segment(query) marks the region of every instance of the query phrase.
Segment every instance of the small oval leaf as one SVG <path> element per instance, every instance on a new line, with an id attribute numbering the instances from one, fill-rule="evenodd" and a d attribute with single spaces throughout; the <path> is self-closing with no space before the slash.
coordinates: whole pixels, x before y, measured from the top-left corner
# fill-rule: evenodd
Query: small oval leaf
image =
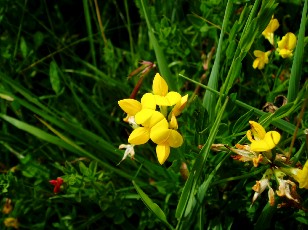
<path id="1" fill-rule="evenodd" d="M 60 90 L 60 79 L 58 71 L 58 67 L 55 61 L 52 61 L 50 64 L 50 68 L 49 73 L 50 77 L 50 81 L 52 88 L 56 94 L 59 94 Z"/>

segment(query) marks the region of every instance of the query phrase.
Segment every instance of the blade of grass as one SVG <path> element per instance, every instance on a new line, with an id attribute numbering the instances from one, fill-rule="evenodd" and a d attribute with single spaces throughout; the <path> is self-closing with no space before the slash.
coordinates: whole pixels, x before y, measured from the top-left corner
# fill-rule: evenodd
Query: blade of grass
<path id="1" fill-rule="evenodd" d="M 195 195 L 194 191 L 195 191 L 197 187 L 197 183 L 199 182 L 199 178 L 204 168 L 204 165 L 209 155 L 210 149 L 213 142 L 216 136 L 221 119 L 225 109 L 228 102 L 228 98 L 227 97 L 218 114 L 216 119 L 212 127 L 208 138 L 205 144 L 201 150 L 199 155 L 195 162 L 195 163 L 188 179 L 185 184 L 176 210 L 176 216 L 179 221 L 176 229 L 181 229 L 183 219 L 185 214 L 188 214 L 190 211 L 191 205 L 190 205 L 193 201 Z"/>
<path id="2" fill-rule="evenodd" d="M 287 98 L 288 99 L 288 103 L 292 102 L 296 99 L 299 89 L 301 76 L 302 66 L 304 54 L 304 49 L 305 27 L 306 23 L 307 7 L 307 0 L 305 0 L 304 7 L 302 13 L 301 22 L 299 31 L 297 44 L 294 56 L 289 83 Z"/>
<path id="3" fill-rule="evenodd" d="M 222 27 L 218 44 L 218 46 L 215 59 L 208 83 L 208 87 L 213 88 L 211 89 L 217 90 L 220 70 L 220 63 L 222 55 L 221 50 L 222 52 L 222 47 L 224 34 L 231 14 L 233 3 L 232 5 L 232 1 L 228 0 L 227 5 L 225 11 Z M 212 92 L 207 90 L 203 98 L 203 107 L 204 105 L 207 110 L 209 115 L 209 122 L 212 123 L 216 117 L 216 113 L 215 109 L 217 102 L 217 96 L 213 93 Z"/>
<path id="4" fill-rule="evenodd" d="M 171 229 L 173 229 L 173 228 L 168 222 L 165 214 L 162 209 L 147 196 L 147 194 L 145 194 L 143 190 L 139 187 L 135 181 L 132 181 L 133 184 L 136 190 L 140 196 L 145 205 L 149 208 L 148 209 L 152 211 L 157 217 L 160 220 L 165 224 Z"/>
<path id="5" fill-rule="evenodd" d="M 162 49 L 159 45 L 159 44 L 153 32 L 153 29 L 149 20 L 146 5 L 144 4 L 144 0 L 141 0 L 142 8 L 144 12 L 145 17 L 148 29 L 149 37 L 150 37 L 150 41 L 153 46 L 158 64 L 159 69 L 162 76 L 166 81 L 171 91 L 177 91 L 177 83 L 176 79 L 173 78 L 169 68 L 168 69 L 168 64 Z"/>
<path id="6" fill-rule="evenodd" d="M 274 119 L 272 122 L 272 124 L 289 134 L 293 135 L 296 127 L 292 124 L 280 118 L 278 119 Z M 274 114 L 269 114 L 260 110 L 241 101 L 237 100 L 236 100 L 232 102 L 236 103 L 235 104 L 245 109 L 249 110 L 253 110 L 255 114 L 256 114 L 259 116 L 263 116 L 267 114 L 272 116 Z M 178 75 L 200 86 L 201 87 L 211 91 L 212 92 L 216 93 L 218 96 L 221 93 L 208 87 L 183 75 L 181 74 Z M 304 133 L 304 131 L 302 130 L 298 133 Z M 307 86 L 304 86 L 302 90 L 306 87 Z M 222 95 L 222 97 L 225 97 L 225 95 Z M 304 85 L 308 85 L 308 83 Z"/>
<path id="7" fill-rule="evenodd" d="M 4 90 L 0 89 L 0 93 L 1 93 L 13 99 L 19 104 L 34 113 L 58 127 L 67 132 L 83 143 L 84 143 L 97 150 L 96 156 L 102 161 L 109 161 L 114 162 L 115 166 L 123 156 L 123 152 L 119 149 L 115 148 L 113 144 L 105 140 L 101 137 L 77 124 L 73 123 L 66 119 L 64 115 L 57 111 L 56 110 L 54 114 L 54 109 L 45 107 L 37 98 L 18 84 L 14 84 L 13 85 L 14 81 L 8 81 L 14 86 L 16 90 L 22 93 L 26 98 L 30 100 L 30 103 Z M 164 178 L 168 177 L 168 171 L 164 170 L 160 167 L 156 166 L 156 164 L 146 159 L 141 156 L 139 156 L 140 161 L 144 166 L 140 175 L 156 175 Z M 126 164 L 134 168 L 139 167 L 133 162 L 129 160 Z M 39 104 L 39 107 L 35 106 Z"/>
<path id="8" fill-rule="evenodd" d="M 107 168 L 112 171 L 129 180 L 131 180 L 134 178 L 132 176 L 121 170 L 117 169 L 109 164 L 105 162 L 104 162 L 93 154 L 90 153 L 85 150 L 77 145 L 72 141 L 56 130 L 52 128 L 49 124 L 40 119 L 38 119 L 59 137 L 57 137 L 52 135 L 38 128 L 16 119 L 8 116 L 4 114 L 0 114 L 0 118 L 8 122 L 17 128 L 27 132 L 47 142 L 51 143 L 55 145 L 63 148 L 71 152 L 81 156 L 86 156 L 93 160 L 95 160 L 104 167 Z"/>
<path id="9" fill-rule="evenodd" d="M 271 18 L 278 4 L 276 4 L 274 0 L 263 1 L 260 11 L 258 13 L 259 6 L 262 0 L 256 0 L 254 4 L 247 20 L 241 36 L 230 67 L 225 81 L 223 85 L 221 90 L 222 94 L 228 94 L 229 91 L 234 83 L 240 72 L 242 64 L 242 61 L 250 49 L 256 37 L 261 34 L 267 25 Z M 220 95 L 219 102 L 221 99 Z"/>
<path id="10" fill-rule="evenodd" d="M 106 140 L 107 142 L 110 141 L 109 135 L 107 133 L 101 126 L 90 109 L 87 106 L 78 96 L 74 89 L 74 87 L 73 82 L 70 82 L 70 85 L 71 91 L 75 100 L 85 113 L 86 113 L 89 120 L 100 134 L 101 134 L 102 138 Z"/>
<path id="11" fill-rule="evenodd" d="M 254 227 L 254 230 L 260 230 L 269 229 L 271 221 L 272 218 L 277 209 L 277 207 L 275 206 L 271 206 L 268 202 L 264 207 L 261 214 L 260 215 Z M 277 203 L 278 202 L 276 198 L 275 203 Z"/>
<path id="12" fill-rule="evenodd" d="M 90 12 L 88 4 L 88 0 L 83 0 L 83 4 L 85 17 L 86 25 L 88 33 L 89 43 L 92 57 L 93 65 L 96 66 L 96 54 L 94 44 L 92 27 L 91 20 Z"/>
<path id="13" fill-rule="evenodd" d="M 127 21 L 126 25 L 129 37 L 129 41 L 130 47 L 131 57 L 133 61 L 135 59 L 134 56 L 135 55 L 134 50 L 134 44 L 133 46 L 134 42 L 132 32 L 130 18 L 129 11 L 129 7 L 127 1 L 128 0 L 124 0 L 125 9 L 126 17 L 126 21 Z"/>
<path id="14" fill-rule="evenodd" d="M 57 146 L 64 148 L 76 154 L 80 153 L 75 149 L 57 137 L 54 136 L 38 128 L 21 121 L 12 117 L 8 116 L 4 114 L 0 114 L 0 116 L 1 118 L 14 126 L 19 129 L 27 132 L 43 140 L 56 145 Z"/>

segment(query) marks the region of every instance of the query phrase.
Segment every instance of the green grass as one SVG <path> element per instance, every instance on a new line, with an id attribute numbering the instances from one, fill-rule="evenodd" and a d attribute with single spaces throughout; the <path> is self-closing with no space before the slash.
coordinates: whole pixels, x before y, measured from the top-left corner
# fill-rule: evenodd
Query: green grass
<path id="1" fill-rule="evenodd" d="M 2 0 L 0 6 L 0 147 L 0 210 L 0 229 L 11 229 L 5 222 L 8 217 L 18 221 L 19 229 L 212 229 L 236 229 L 240 227 L 260 229 L 304 229 L 307 225 L 307 189 L 298 189 L 299 184 L 291 175 L 285 175 L 284 179 L 294 182 L 300 200 L 298 204 L 284 197 L 279 197 L 276 192 L 279 188 L 278 178 L 273 175 L 270 185 L 276 194 L 274 207 L 268 204 L 267 189 L 252 203 L 255 182 L 260 180 L 267 169 L 303 166 L 308 158 L 307 128 L 308 124 L 307 101 L 307 34 L 306 30 L 307 1 L 258 0 L 254 1 L 151 1 L 145 0 L 125 1 L 74 1 L 68 0 L 48 2 L 39 0 L 34 3 L 30 1 Z M 162 166 L 157 162 L 154 142 L 136 146 L 134 159 L 127 158 L 118 165 L 125 151 L 118 149 L 120 144 L 127 144 L 132 128 L 122 120 L 127 116 L 118 105 L 118 101 L 133 96 L 139 101 L 143 94 L 152 91 L 153 78 L 158 71 L 166 81 L 170 90 L 189 96 L 186 107 L 178 119 L 179 131 L 185 140 L 180 148 L 171 148 L 170 156 Z M 231 158 L 236 154 L 230 151 L 237 144 L 251 144 L 246 135 L 251 119 L 265 126 L 266 131 L 274 130 L 282 134 L 279 143 L 271 152 L 274 157 L 271 163 L 262 163 L 254 168 L 251 161 L 241 162 Z M 297 36 L 297 44 L 292 57 L 282 60 L 277 51 L 277 43 L 289 31 Z M 275 33 L 275 45 L 271 46 L 261 34 L 273 16 L 278 19 L 280 26 Z M 254 50 L 272 51 L 264 70 L 253 69 Z M 59 193 L 53 193 L 53 187 L 48 181 L 62 177 L 64 182 Z M 143 60 L 153 64 L 148 69 L 140 64 Z M 284 208 L 277 208 L 277 204 L 286 204 Z M 213 144 L 220 144 L 216 152 Z M 268 108 L 275 109 L 274 113 L 268 112 Z"/>

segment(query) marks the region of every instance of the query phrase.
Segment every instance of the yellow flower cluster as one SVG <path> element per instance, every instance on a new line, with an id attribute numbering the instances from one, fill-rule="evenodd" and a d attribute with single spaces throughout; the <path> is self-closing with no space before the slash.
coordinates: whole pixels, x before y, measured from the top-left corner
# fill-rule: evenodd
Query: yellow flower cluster
<path id="1" fill-rule="evenodd" d="M 251 143 L 250 145 L 243 145 L 237 144 L 235 148 L 230 148 L 230 150 L 239 155 L 232 158 L 245 162 L 252 161 L 254 166 L 257 167 L 261 163 L 269 163 L 271 160 L 271 150 L 279 143 L 281 136 L 277 131 L 272 131 L 266 132 L 263 126 L 258 123 L 254 121 L 249 121 L 251 129 L 247 131 L 246 135 L 248 139 Z"/>
<path id="2" fill-rule="evenodd" d="M 295 35 L 290 32 L 283 36 L 281 40 L 277 42 L 277 46 L 278 44 L 277 50 L 279 54 L 282 58 L 288 58 L 293 56 L 293 51 L 296 45 L 297 39 Z M 271 53 L 271 51 L 264 52 L 259 50 L 255 50 L 254 55 L 256 58 L 253 63 L 253 67 L 254 69 L 258 68 L 260 70 L 264 68 L 265 64 L 268 64 L 269 60 L 268 58 Z M 272 18 L 269 23 L 265 30 L 261 34 L 270 42 L 270 44 L 274 46 L 274 32 L 278 29 L 279 25 L 278 19 Z"/>
<path id="3" fill-rule="evenodd" d="M 243 145 L 237 144 L 235 149 L 228 147 L 231 151 L 237 154 L 234 159 L 245 162 L 252 161 L 254 166 L 256 167 L 260 164 L 268 164 L 270 166 L 263 175 L 262 179 L 255 184 L 252 188 L 255 192 L 252 201 L 253 204 L 260 194 L 267 188 L 270 206 L 275 204 L 275 194 L 281 197 L 285 197 L 293 202 L 295 206 L 300 206 L 300 200 L 299 196 L 296 192 L 296 185 L 293 181 L 283 178 L 289 176 L 299 183 L 299 187 L 308 189 L 308 159 L 302 169 L 292 167 L 288 167 L 288 162 L 282 154 L 272 154 L 272 150 L 276 147 L 280 140 L 281 136 L 277 131 L 272 131 L 266 132 L 263 126 L 254 121 L 249 121 L 250 125 L 250 130 L 248 130 L 246 134 L 247 138 L 251 143 L 250 145 Z M 275 191 L 271 186 L 270 181 L 273 177 L 278 183 L 278 190 Z"/>
<path id="4" fill-rule="evenodd" d="M 150 139 L 157 145 L 156 150 L 158 160 L 160 164 L 164 164 L 170 153 L 170 147 L 176 148 L 181 146 L 183 142 L 183 136 L 177 131 L 178 125 L 176 117 L 179 116 L 187 103 L 188 95 L 182 97 L 179 93 L 171 91 L 170 93 L 168 90 L 168 86 L 165 80 L 157 73 L 154 78 L 152 87 L 153 93 L 145 93 L 142 97 L 140 102 L 134 99 L 124 99 L 117 102 L 124 112 L 127 113 L 127 117 L 123 120 L 130 123 L 134 129 L 127 140 L 130 145 L 120 145 L 120 148 L 126 148 L 123 160 L 128 156 L 134 157 L 134 151 L 133 147 L 136 145 L 141 145 L 147 143 Z M 168 107 L 172 107 L 173 107 L 168 114 Z M 155 110 L 159 106 L 159 111 Z"/>

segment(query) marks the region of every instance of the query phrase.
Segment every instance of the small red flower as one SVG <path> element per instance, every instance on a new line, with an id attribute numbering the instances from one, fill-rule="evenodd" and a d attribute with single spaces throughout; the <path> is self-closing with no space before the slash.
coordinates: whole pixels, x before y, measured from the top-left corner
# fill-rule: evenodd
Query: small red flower
<path id="1" fill-rule="evenodd" d="M 55 180 L 50 180 L 49 183 L 53 185 L 54 185 L 54 193 L 58 193 L 60 192 L 60 188 L 63 183 L 63 179 L 60 177 L 59 177 Z"/>

